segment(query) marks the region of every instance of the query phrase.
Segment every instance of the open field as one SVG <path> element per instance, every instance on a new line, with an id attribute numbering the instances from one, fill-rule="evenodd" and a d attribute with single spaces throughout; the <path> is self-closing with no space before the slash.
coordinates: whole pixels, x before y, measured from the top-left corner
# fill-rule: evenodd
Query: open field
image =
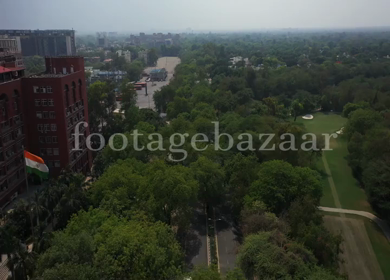
<path id="1" fill-rule="evenodd" d="M 326 226 L 333 232 L 342 232 L 344 240 L 343 248 L 344 252 L 343 257 L 345 263 L 341 265 L 341 269 L 349 273 L 349 279 L 390 279 L 390 267 L 388 264 L 390 257 L 390 244 L 380 229 L 368 219 L 354 215 L 343 214 L 341 218 L 339 214 L 330 215 L 327 213 L 325 217 Z M 347 141 L 344 137 L 340 136 L 330 142 L 333 150 L 324 152 L 322 159 L 317 162 L 317 168 L 322 173 L 323 195 L 321 202 L 321 206 L 332 207 L 339 207 L 347 209 L 364 211 L 374 213 L 367 200 L 367 196 L 354 177 L 346 159 L 348 154 Z M 347 120 L 339 115 L 335 114 L 330 114 L 316 113 L 313 120 L 309 120 L 297 119 L 297 122 L 304 124 L 308 132 L 317 134 L 326 133 L 332 133 L 344 126 Z M 326 173 L 325 164 L 330 169 Z M 334 188 L 332 192 L 332 183 Z"/>
<path id="2" fill-rule="evenodd" d="M 385 279 L 383 275 L 366 229 L 364 222 L 359 219 L 344 218 L 333 216 L 325 216 L 324 219 L 326 226 L 334 233 L 338 233 L 341 231 L 344 242 L 343 242 L 341 247 L 343 252 L 342 256 L 343 261 L 340 265 L 341 273 L 348 273 L 349 279 L 364 280 L 378 280 Z"/>
<path id="3" fill-rule="evenodd" d="M 324 177 L 322 181 L 324 187 L 323 189 L 324 195 L 321 201 L 321 206 L 332 207 L 337 207 L 331 189 L 327 176 L 332 176 L 341 208 L 364 211 L 374 213 L 371 207 L 367 201 L 367 197 L 363 189 L 359 187 L 359 183 L 353 176 L 352 171 L 348 164 L 346 158 L 348 154 L 347 145 L 347 140 L 342 136 L 337 137 L 339 138 L 331 140 L 331 145 L 332 151 L 327 151 L 323 152 L 323 156 L 325 159 L 317 163 L 319 170 L 323 172 Z M 313 114 L 314 120 L 304 120 L 301 118 L 297 118 L 297 122 L 302 124 L 306 127 L 307 131 L 316 134 L 329 133 L 333 133 L 338 130 L 346 124 L 347 119 L 338 114 L 332 113 L 322 113 L 320 112 Z M 328 164 L 331 174 L 326 174 L 323 161 Z"/>
<path id="4" fill-rule="evenodd" d="M 324 152 L 324 155 L 328 163 L 336 188 L 341 205 L 341 208 L 364 211 L 374 213 L 369 203 L 368 202 L 367 197 L 364 191 L 360 186 L 358 181 L 354 177 L 351 169 L 346 159 L 348 153 L 347 144 L 347 140 L 343 137 L 341 137 L 335 141 L 337 141 L 337 146 L 333 148 L 335 150 L 331 151 Z"/>
<path id="5" fill-rule="evenodd" d="M 313 114 L 314 118 L 315 119 L 309 120 L 305 120 L 300 117 L 297 118 L 296 122 L 304 124 L 308 132 L 316 134 L 329 133 L 333 133 L 337 131 L 342 127 L 344 126 L 347 120 L 347 119 L 342 117 L 341 115 L 333 113 L 326 113 L 318 112 Z"/>

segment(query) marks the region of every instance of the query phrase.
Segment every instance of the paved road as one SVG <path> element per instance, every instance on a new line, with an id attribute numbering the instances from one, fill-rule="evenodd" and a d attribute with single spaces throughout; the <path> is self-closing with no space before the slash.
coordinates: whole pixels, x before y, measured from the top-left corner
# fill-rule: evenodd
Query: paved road
<path id="1" fill-rule="evenodd" d="M 239 242 L 240 235 L 234 226 L 233 220 L 230 214 L 230 209 L 223 207 L 216 209 L 215 217 L 216 221 L 216 227 L 218 243 L 218 250 L 220 271 L 222 275 L 226 275 L 229 270 L 233 270 L 235 268 L 236 260 L 236 256 L 238 252 Z"/>
<path id="2" fill-rule="evenodd" d="M 191 228 L 186 238 L 186 261 L 190 269 L 194 266 L 207 266 L 208 261 L 207 258 L 207 245 L 206 222 L 206 216 L 202 207 L 198 207 L 200 208 L 195 209 L 193 214 L 193 218 Z"/>
<path id="3" fill-rule="evenodd" d="M 375 222 L 382 230 L 384 234 L 390 243 L 390 228 L 388 224 L 383 220 L 368 212 L 362 211 L 344 209 L 336 208 L 323 207 L 319 207 L 319 211 L 320 210 L 327 212 L 330 212 L 348 214 L 353 214 L 365 217 Z"/>
<path id="4" fill-rule="evenodd" d="M 144 70 L 148 74 L 152 69 L 159 68 L 164 68 L 168 71 L 168 76 L 166 81 L 158 82 L 147 82 L 147 90 L 148 96 L 145 95 L 145 89 L 137 91 L 138 98 L 137 102 L 138 108 L 148 108 L 155 109 L 153 97 L 154 93 L 159 90 L 164 86 L 169 84 L 169 82 L 173 77 L 175 67 L 180 63 L 180 59 L 177 57 L 163 57 L 158 59 L 156 67 L 149 67 Z M 146 77 L 141 80 L 145 81 Z"/>

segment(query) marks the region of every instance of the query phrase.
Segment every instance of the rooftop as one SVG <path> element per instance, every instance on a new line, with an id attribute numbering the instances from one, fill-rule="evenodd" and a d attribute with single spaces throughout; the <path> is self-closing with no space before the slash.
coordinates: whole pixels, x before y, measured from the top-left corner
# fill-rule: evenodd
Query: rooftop
<path id="1" fill-rule="evenodd" d="M 0 74 L 10 72 L 13 70 L 3 67 L 4 66 L 0 66 Z"/>
<path id="2" fill-rule="evenodd" d="M 45 72 L 31 75 L 26 78 L 60 78 L 65 77 L 72 74 L 77 73 L 80 71 L 76 71 L 72 73 L 65 73 L 67 74 L 59 73 L 55 73 L 57 74 L 51 73 L 47 73 Z"/>
<path id="3" fill-rule="evenodd" d="M 165 68 L 161 68 L 159 69 L 154 69 L 150 71 L 151 75 L 153 73 L 157 73 L 162 72 L 167 70 Z"/>

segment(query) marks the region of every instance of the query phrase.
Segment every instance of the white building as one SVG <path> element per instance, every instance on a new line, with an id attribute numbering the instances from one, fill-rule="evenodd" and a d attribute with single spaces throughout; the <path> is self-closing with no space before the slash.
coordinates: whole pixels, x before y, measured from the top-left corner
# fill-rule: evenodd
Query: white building
<path id="1" fill-rule="evenodd" d="M 123 51 L 124 50 L 119 50 L 115 53 L 117 53 L 118 57 L 122 57 L 121 56 L 125 58 L 125 60 L 127 63 L 131 63 L 131 52 L 129 50 Z"/>
<path id="2" fill-rule="evenodd" d="M 147 56 L 147 50 L 142 50 L 144 51 L 139 51 L 138 53 L 138 57 L 141 59 L 143 59 L 145 64 L 147 64 L 147 59 L 148 61 Z"/>

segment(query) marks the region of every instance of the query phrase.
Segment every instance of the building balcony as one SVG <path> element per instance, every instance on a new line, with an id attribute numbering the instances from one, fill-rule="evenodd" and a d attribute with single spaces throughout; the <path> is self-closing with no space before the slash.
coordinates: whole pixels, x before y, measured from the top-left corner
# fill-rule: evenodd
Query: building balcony
<path id="1" fill-rule="evenodd" d="M 73 169 L 74 166 L 77 162 L 87 151 L 87 149 L 86 148 L 81 151 L 73 151 L 70 155 L 71 160 L 70 165 Z M 76 157 L 72 160 L 73 155 L 74 153 L 78 153 Z"/>
<path id="2" fill-rule="evenodd" d="M 11 126 L 9 121 L 4 121 L 0 123 L 1 133 L 2 134 L 6 133 L 13 127 Z"/>
<path id="3" fill-rule="evenodd" d="M 17 186 L 26 179 L 24 171 L 20 173 L 19 178 L 18 178 L 15 180 L 9 183 L 9 188 L 12 188 Z"/>

